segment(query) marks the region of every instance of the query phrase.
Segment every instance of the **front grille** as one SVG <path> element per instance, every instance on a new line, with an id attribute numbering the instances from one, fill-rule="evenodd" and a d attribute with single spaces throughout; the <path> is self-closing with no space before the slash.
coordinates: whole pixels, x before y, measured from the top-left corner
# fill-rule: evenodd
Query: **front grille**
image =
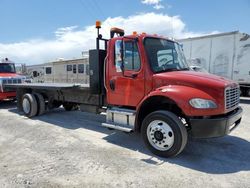
<path id="1" fill-rule="evenodd" d="M 15 84 L 20 83 L 23 81 L 20 79 L 15 79 L 17 78 L 13 79 L 5 79 L 3 80 L 3 84 Z"/>
<path id="2" fill-rule="evenodd" d="M 238 86 L 234 87 L 227 87 L 225 90 L 225 109 L 228 110 L 229 110 L 237 106 L 238 106 L 238 105 L 240 101 L 240 90 Z"/>
<path id="3" fill-rule="evenodd" d="M 3 79 L 2 83 L 4 84 L 2 85 L 9 84 L 17 84 L 22 83 L 22 79 L 18 78 L 11 78 L 7 79 Z M 3 86 L 3 92 L 11 92 L 15 91 L 15 89 L 9 88 L 4 88 Z"/>

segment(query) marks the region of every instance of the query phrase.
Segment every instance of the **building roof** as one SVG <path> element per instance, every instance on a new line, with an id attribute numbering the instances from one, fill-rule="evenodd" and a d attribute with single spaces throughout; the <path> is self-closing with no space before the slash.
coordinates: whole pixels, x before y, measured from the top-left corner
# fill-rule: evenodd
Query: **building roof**
<path id="1" fill-rule="evenodd" d="M 222 36 L 231 35 L 241 33 L 238 31 L 233 31 L 231 32 L 227 32 L 214 34 L 204 35 L 197 37 L 192 37 L 181 39 L 176 40 L 178 41 L 184 41 L 196 39 L 209 38 L 217 37 Z"/>
<path id="2" fill-rule="evenodd" d="M 46 62 L 48 63 L 37 64 L 31 65 L 27 65 L 27 67 L 40 67 L 53 66 L 53 64 L 67 63 L 67 62 L 72 64 L 73 63 L 76 61 L 85 60 L 89 59 L 85 57 L 84 58 L 72 59 L 63 60 L 61 59 L 56 61 Z"/>

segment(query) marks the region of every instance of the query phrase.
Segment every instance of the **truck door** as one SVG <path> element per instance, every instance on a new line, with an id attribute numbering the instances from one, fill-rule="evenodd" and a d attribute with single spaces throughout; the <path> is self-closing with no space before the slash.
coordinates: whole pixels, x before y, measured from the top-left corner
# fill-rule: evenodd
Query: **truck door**
<path id="1" fill-rule="evenodd" d="M 108 64 L 108 74 L 106 83 L 107 89 L 107 99 L 109 104 L 125 106 L 137 106 L 144 96 L 144 79 L 143 64 L 142 64 L 139 50 L 137 42 L 133 40 L 127 40 L 123 42 L 122 40 L 116 40 L 114 44 L 113 43 L 114 48 L 111 53 Z M 123 62 L 124 67 L 121 66 L 122 64 L 121 52 L 123 48 L 123 56 L 124 64 Z"/>

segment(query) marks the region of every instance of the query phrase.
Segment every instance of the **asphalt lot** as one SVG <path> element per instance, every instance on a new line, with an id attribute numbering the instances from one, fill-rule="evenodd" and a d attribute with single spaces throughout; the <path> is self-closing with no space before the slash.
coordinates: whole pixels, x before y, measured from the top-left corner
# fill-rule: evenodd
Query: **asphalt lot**
<path id="1" fill-rule="evenodd" d="M 134 133 L 128 134 L 122 132 L 109 130 L 99 126 L 105 118 L 101 116 L 76 111 L 72 112 L 66 112 L 62 109 L 58 109 L 44 115 L 31 120 L 19 114 L 16 109 L 15 104 L 11 103 L 0 103 L 0 187 L 97 187 L 250 187 L 250 100 L 243 99 L 241 105 L 245 111 L 241 125 L 230 135 L 222 138 L 197 140 L 189 140 L 188 144 L 183 153 L 176 157 L 168 159 L 160 158 L 151 154 L 146 148 L 143 143 L 140 136 Z"/>

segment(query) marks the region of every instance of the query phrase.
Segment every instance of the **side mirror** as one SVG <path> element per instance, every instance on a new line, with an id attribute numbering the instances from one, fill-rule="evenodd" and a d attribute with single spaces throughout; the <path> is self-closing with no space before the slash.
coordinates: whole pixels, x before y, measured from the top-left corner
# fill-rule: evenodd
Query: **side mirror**
<path id="1" fill-rule="evenodd" d="M 115 60 L 116 72 L 123 72 L 123 68 L 124 54 L 123 40 L 117 40 L 115 43 Z"/>

